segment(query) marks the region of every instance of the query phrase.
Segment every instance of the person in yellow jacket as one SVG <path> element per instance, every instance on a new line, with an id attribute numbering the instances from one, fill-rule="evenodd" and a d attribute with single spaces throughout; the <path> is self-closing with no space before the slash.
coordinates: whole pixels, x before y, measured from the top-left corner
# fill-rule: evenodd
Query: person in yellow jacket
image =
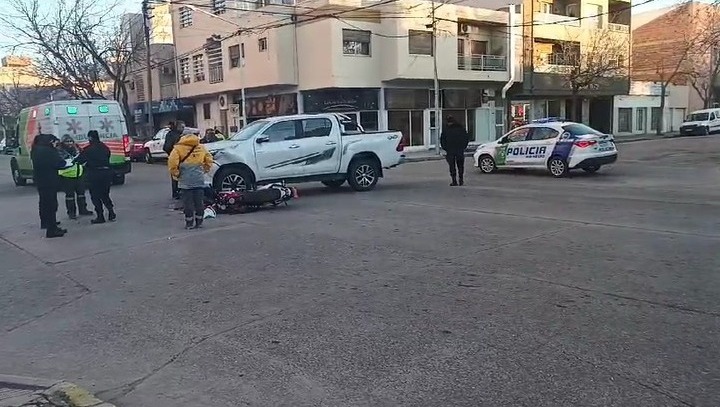
<path id="1" fill-rule="evenodd" d="M 77 219 L 77 215 L 88 216 L 94 213 L 87 209 L 87 201 L 85 193 L 84 169 L 83 165 L 73 162 L 73 159 L 79 155 L 80 151 L 74 139 L 68 135 L 64 135 L 58 147 L 60 155 L 69 165 L 65 168 L 58 170 L 62 189 L 65 194 L 65 201 L 68 217 L 71 219 Z"/>
<path id="2" fill-rule="evenodd" d="M 168 167 L 171 177 L 178 182 L 178 185 L 183 201 L 186 228 L 200 228 L 203 222 L 204 208 L 203 202 L 205 183 L 204 175 L 210 170 L 213 162 L 212 156 L 204 146 L 200 144 L 199 136 L 192 134 L 183 136 L 173 149 L 168 159 Z"/>

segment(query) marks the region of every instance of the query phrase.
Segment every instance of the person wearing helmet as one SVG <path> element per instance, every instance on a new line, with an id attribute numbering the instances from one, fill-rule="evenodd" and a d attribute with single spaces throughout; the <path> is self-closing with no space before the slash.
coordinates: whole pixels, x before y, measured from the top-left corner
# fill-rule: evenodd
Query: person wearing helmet
<path id="1" fill-rule="evenodd" d="M 68 216 L 71 219 L 76 219 L 78 214 L 84 216 L 92 215 L 94 213 L 87 209 L 87 202 L 85 192 L 84 177 L 84 167 L 78 163 L 72 161 L 79 155 L 80 150 L 75 141 L 71 136 L 66 134 L 62 138 L 58 149 L 62 159 L 73 163 L 71 165 L 58 171 L 61 179 L 61 187 L 65 194 L 65 203 Z"/>

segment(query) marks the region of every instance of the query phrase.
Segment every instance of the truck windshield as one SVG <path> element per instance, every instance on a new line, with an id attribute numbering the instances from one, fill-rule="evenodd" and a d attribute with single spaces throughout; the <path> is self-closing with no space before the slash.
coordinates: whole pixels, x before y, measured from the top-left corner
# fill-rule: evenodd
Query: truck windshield
<path id="1" fill-rule="evenodd" d="M 265 120 L 259 120 L 251 123 L 244 127 L 238 132 L 231 136 L 231 140 L 236 141 L 242 141 L 247 140 L 251 138 L 261 129 L 269 122 Z"/>
<path id="2" fill-rule="evenodd" d="M 690 122 L 691 121 L 707 121 L 709 118 L 709 113 L 705 112 L 703 113 L 693 113 L 689 115 L 688 116 L 686 120 L 686 121 Z"/>

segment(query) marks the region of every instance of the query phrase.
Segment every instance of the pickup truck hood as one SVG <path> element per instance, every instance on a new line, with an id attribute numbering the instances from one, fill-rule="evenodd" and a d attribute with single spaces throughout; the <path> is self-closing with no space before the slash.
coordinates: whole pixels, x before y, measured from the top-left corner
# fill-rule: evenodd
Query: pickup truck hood
<path id="1" fill-rule="evenodd" d="M 225 140 L 205 144 L 204 145 L 208 151 L 212 153 L 217 152 L 228 149 L 233 148 L 242 144 L 247 143 L 247 141 L 242 141 Z"/>

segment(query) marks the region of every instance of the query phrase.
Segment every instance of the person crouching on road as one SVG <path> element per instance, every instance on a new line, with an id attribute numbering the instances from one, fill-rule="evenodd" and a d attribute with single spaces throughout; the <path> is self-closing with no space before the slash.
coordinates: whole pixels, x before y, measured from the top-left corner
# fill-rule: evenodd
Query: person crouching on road
<path id="1" fill-rule="evenodd" d="M 191 134 L 182 137 L 170 154 L 168 161 L 168 168 L 172 178 L 177 181 L 183 201 L 186 229 L 202 227 L 205 207 L 204 203 L 205 175 L 211 168 L 213 161 L 212 156 L 204 146 L 200 144 L 200 140 L 197 135 Z"/>
<path id="2" fill-rule="evenodd" d="M 83 166 L 74 161 L 73 165 L 58 171 L 61 182 L 61 186 L 65 194 L 65 201 L 68 217 L 71 219 L 76 219 L 78 215 L 88 216 L 94 214 L 87 209 L 84 180 L 84 170 Z M 73 138 L 69 134 L 62 137 L 58 150 L 61 156 L 64 160 L 72 162 L 80 153 L 79 149 Z"/>
<path id="3" fill-rule="evenodd" d="M 34 138 L 31 150 L 31 158 L 33 166 L 33 179 L 34 183 L 37 188 L 39 197 L 39 212 L 41 224 L 41 228 L 46 230 L 46 238 L 52 238 L 61 237 L 68 231 L 58 227 L 59 222 L 57 222 L 56 215 L 58 207 L 57 197 L 58 187 L 58 171 L 66 166 L 66 161 L 61 158 L 56 147 L 57 140 L 53 135 L 45 134 L 39 134 Z"/>
<path id="4" fill-rule="evenodd" d="M 446 153 L 446 159 L 449 166 L 449 170 L 451 178 L 451 186 L 457 186 L 459 177 L 459 185 L 464 185 L 464 171 L 465 151 L 469 143 L 469 135 L 463 126 L 457 123 L 453 116 L 448 116 L 446 120 L 447 124 L 441 135 L 441 147 Z"/>
<path id="5" fill-rule="evenodd" d="M 114 210 L 114 205 L 110 197 L 110 189 L 114 175 L 110 165 L 110 159 L 111 153 L 108 147 L 100 141 L 99 135 L 96 130 L 90 130 L 87 135 L 89 145 L 82 150 L 75 162 L 85 166 L 87 173 L 87 180 L 91 197 L 96 213 L 96 218 L 90 221 L 93 224 L 100 224 L 106 222 L 103 205 L 108 211 L 108 220 L 112 221 L 116 221 L 116 214 Z"/>

